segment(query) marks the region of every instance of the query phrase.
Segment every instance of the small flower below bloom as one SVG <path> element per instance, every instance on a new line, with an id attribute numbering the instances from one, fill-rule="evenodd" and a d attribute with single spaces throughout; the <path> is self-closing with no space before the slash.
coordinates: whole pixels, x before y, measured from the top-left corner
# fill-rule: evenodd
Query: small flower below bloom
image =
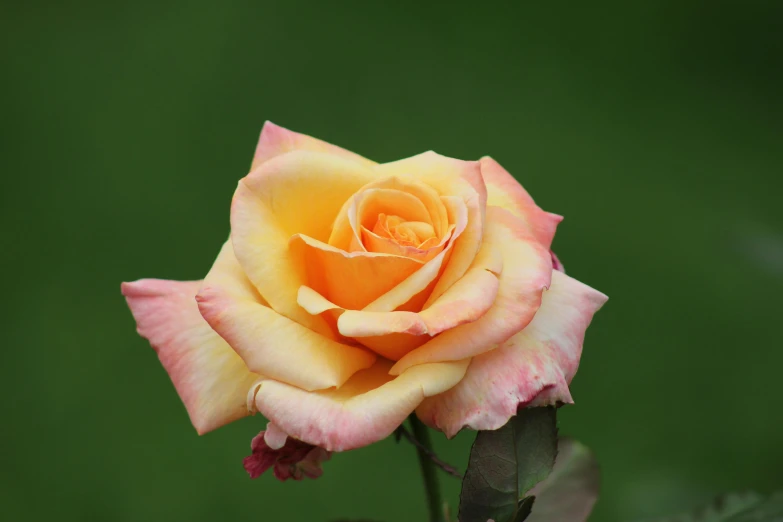
<path id="1" fill-rule="evenodd" d="M 252 439 L 251 446 L 252 454 L 243 460 L 243 466 L 253 480 L 271 468 L 275 477 L 280 481 L 284 481 L 288 479 L 301 480 L 305 477 L 314 478 L 320 477 L 323 472 L 321 468 L 321 463 L 330 459 L 331 453 L 322 448 L 314 446 L 290 437 L 285 442 L 279 449 L 271 449 L 265 439 L 266 431 L 262 431 Z"/>

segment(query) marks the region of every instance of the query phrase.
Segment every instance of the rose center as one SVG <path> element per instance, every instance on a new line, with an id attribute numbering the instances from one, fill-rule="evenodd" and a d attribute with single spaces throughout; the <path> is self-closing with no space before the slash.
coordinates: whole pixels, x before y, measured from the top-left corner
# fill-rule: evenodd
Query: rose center
<path id="1" fill-rule="evenodd" d="M 381 212 L 377 218 L 375 225 L 372 232 L 381 237 L 387 238 L 402 246 L 418 248 L 427 240 L 435 237 L 435 232 L 433 226 L 427 223 L 419 221 L 407 221 L 396 215 L 387 215 Z"/>

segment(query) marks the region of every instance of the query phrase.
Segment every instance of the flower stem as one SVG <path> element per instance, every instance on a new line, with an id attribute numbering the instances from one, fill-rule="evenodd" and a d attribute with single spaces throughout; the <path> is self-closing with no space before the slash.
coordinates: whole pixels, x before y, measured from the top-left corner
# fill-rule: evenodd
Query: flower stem
<path id="1" fill-rule="evenodd" d="M 417 446 L 417 452 L 422 475 L 424 482 L 429 513 L 429 518 L 430 522 L 444 522 L 443 506 L 438 479 L 436 465 L 431 459 L 432 449 L 432 445 L 428 429 L 417 417 L 414 412 L 409 417 L 411 427 L 413 435 L 418 442 L 420 447 Z"/>

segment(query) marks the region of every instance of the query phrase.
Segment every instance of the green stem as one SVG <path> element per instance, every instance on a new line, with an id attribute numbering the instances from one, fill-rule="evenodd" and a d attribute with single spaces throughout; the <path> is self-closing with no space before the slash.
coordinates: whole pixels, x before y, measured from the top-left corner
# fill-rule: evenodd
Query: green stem
<path id="1" fill-rule="evenodd" d="M 439 486 L 436 466 L 429 455 L 421 448 L 417 448 L 418 457 L 426 492 L 430 522 L 444 522 L 443 505 Z M 432 452 L 432 445 L 428 429 L 417 417 L 415 413 L 409 416 L 409 420 L 413 435 L 422 447 Z"/>

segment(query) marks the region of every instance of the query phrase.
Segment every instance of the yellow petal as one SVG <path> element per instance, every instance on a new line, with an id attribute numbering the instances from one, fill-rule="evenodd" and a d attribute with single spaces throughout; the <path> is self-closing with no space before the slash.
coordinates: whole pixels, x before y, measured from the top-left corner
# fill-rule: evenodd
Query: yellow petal
<path id="1" fill-rule="evenodd" d="M 425 398 L 439 394 L 453 387 L 465 374 L 469 361 L 420 365 L 395 378 L 388 376 L 389 362 L 379 359 L 372 368 L 358 372 L 340 388 L 315 392 L 307 392 L 296 387 L 272 380 L 262 379 L 253 388 L 248 397 L 249 404 L 291 436 L 330 451 L 341 451 L 358 448 L 380 440 L 390 435 Z"/>
<path id="2" fill-rule="evenodd" d="M 398 310 L 386 312 L 359 310 L 348 310 L 335 304 L 310 287 L 300 287 L 298 295 L 298 303 L 311 314 L 321 314 L 327 311 L 337 312 L 337 325 L 339 333 L 346 338 L 353 338 L 387 359 L 397 360 L 425 343 L 433 336 L 443 331 L 477 320 L 485 314 L 494 303 L 499 287 L 497 276 L 501 274 L 503 260 L 494 242 L 487 242 L 464 277 L 447 291 L 430 307 L 420 312 Z"/>
<path id="3" fill-rule="evenodd" d="M 462 199 L 468 208 L 468 224 L 463 234 L 456 240 L 451 258 L 443 273 L 440 277 L 425 305 L 425 308 L 443 294 L 446 290 L 463 276 L 472 262 L 481 245 L 487 194 L 478 162 L 468 162 L 445 157 L 432 152 L 428 152 L 416 156 L 395 162 L 378 165 L 374 168 L 381 176 L 413 176 L 432 187 L 442 196 L 456 196 Z"/>
<path id="4" fill-rule="evenodd" d="M 328 327 L 322 318 L 308 314 L 295 303 L 298 287 L 306 283 L 306 268 L 302 259 L 290 254 L 289 239 L 294 234 L 301 233 L 324 241 L 329 237 L 331 225 L 344 202 L 363 186 L 375 178 L 375 174 L 358 163 L 333 155 L 296 150 L 265 162 L 240 182 L 234 197 L 231 212 L 231 236 L 236 256 L 249 279 L 275 311 L 320 333 L 327 334 Z"/>
<path id="5" fill-rule="evenodd" d="M 341 385 L 354 373 L 373 364 L 377 356 L 365 350 L 337 342 L 313 331 L 283 316 L 266 306 L 245 276 L 235 257 L 229 240 L 224 246 L 196 298 L 202 315 L 213 329 L 230 344 L 251 370 L 268 377 L 308 390 L 322 389 Z"/>
<path id="6" fill-rule="evenodd" d="M 447 233 L 449 226 L 448 214 L 441 201 L 438 192 L 428 185 L 409 176 L 387 176 L 382 172 L 373 170 L 375 181 L 362 188 L 362 192 L 366 191 L 383 189 L 403 192 L 413 196 L 422 203 L 427 212 L 428 219 L 418 219 L 431 224 L 436 235 L 439 239 Z M 351 252 L 351 238 L 360 239 L 359 232 L 361 224 L 359 222 L 358 202 L 355 197 L 345 202 L 336 219 L 328 242 L 331 246 Z M 372 229 L 372 224 L 367 228 Z"/>
<path id="7" fill-rule="evenodd" d="M 469 210 L 461 198 L 449 196 L 440 198 L 442 204 L 447 211 L 449 222 L 453 224 L 447 232 L 449 239 L 444 249 L 434 257 L 426 262 L 421 268 L 406 279 L 365 307 L 365 311 L 388 312 L 404 306 L 418 296 L 423 297 L 422 301 L 427 301 L 430 297 L 434 288 L 439 284 L 440 278 L 446 271 L 451 263 L 452 252 L 460 238 L 469 225 Z M 411 308 L 415 311 L 422 310 L 422 306 Z"/>

